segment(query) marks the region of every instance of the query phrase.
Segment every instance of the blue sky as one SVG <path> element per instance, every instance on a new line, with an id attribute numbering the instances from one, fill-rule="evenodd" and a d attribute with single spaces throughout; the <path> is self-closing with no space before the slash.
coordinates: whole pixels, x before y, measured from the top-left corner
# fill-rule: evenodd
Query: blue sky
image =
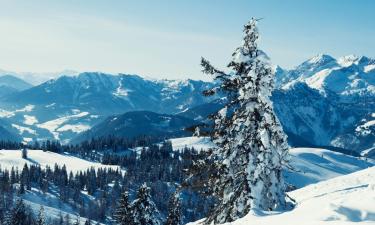
<path id="1" fill-rule="evenodd" d="M 68 69 L 80 71 L 99 71 L 111 73 L 129 73 L 158 78 L 180 78 L 207 79 L 200 71 L 199 61 L 201 56 L 205 56 L 220 68 L 224 68 L 230 58 L 231 53 L 241 42 L 243 24 L 252 16 L 265 18 L 259 24 L 261 35 L 260 45 L 269 55 L 274 63 L 286 68 L 290 68 L 319 53 L 326 53 L 336 57 L 351 54 L 375 57 L 375 12 L 375 1 L 367 0 L 316 0 L 312 1 L 282 0 L 265 1 L 241 0 L 174 0 L 135 1 L 119 0 L 89 0 L 85 1 L 73 0 L 56 1 L 48 0 L 19 1 L 15 0 L 0 0 L 0 68 L 4 70 L 38 72 L 54 72 Z"/>

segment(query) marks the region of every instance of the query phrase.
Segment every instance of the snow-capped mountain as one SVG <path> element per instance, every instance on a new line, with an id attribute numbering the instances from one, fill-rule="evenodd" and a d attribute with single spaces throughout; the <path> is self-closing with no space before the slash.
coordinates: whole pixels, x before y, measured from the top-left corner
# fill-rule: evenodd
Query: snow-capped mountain
<path id="1" fill-rule="evenodd" d="M 346 56 L 336 59 L 328 55 L 320 54 L 306 61 L 294 69 L 287 72 L 285 76 L 278 83 L 279 86 L 283 88 L 288 88 L 291 84 L 289 83 L 300 82 L 305 82 L 310 87 L 318 90 L 324 93 L 328 90 L 337 94 L 344 100 L 356 99 L 357 97 L 366 96 L 375 96 L 375 60 L 364 56 L 356 57 L 358 56 Z"/>
<path id="2" fill-rule="evenodd" d="M 289 134 L 290 139 L 309 142 L 313 145 L 320 145 L 333 146 L 360 151 L 372 147 L 375 143 L 375 137 L 373 134 L 365 135 L 358 131 L 363 123 L 367 121 L 375 109 L 375 60 L 365 57 L 347 56 L 336 59 L 328 55 L 320 54 L 306 61 L 294 69 L 289 71 L 280 69 L 276 69 L 277 85 L 278 89 L 274 91 L 273 98 L 275 110 L 285 130 Z"/>
<path id="3" fill-rule="evenodd" d="M 139 110 L 146 110 L 160 113 L 175 114 L 212 100 L 201 95 L 202 91 L 214 85 L 208 82 L 189 80 L 155 80 L 145 79 L 135 75 L 114 75 L 99 73 L 83 73 L 77 76 L 63 76 L 57 79 L 50 80 L 42 84 L 17 93 L 12 93 L 0 99 L 0 117 L 8 121 L 15 130 L 27 141 L 45 138 L 59 139 L 66 142 L 78 134 L 88 129 L 108 116 Z"/>
<path id="4" fill-rule="evenodd" d="M 83 73 L 76 76 L 64 76 L 21 91 L 11 92 L 0 98 L 0 118 L 7 121 L 9 126 L 4 128 L 23 137 L 25 142 L 42 138 L 56 138 L 66 142 L 74 138 L 81 133 L 88 130 L 109 116 L 134 111 L 150 111 L 163 114 L 176 114 L 199 122 L 206 121 L 207 116 L 221 107 L 225 99 L 206 98 L 200 93 L 216 84 L 208 82 L 189 80 L 157 80 L 147 79 L 134 75 L 114 75 L 99 73 Z M 328 55 L 321 54 L 306 61 L 292 70 L 287 70 L 280 67 L 275 67 L 276 77 L 276 89 L 273 93 L 272 98 L 277 115 L 289 137 L 289 142 L 294 146 L 332 146 L 354 150 L 358 152 L 374 147 L 375 135 L 369 123 L 373 120 L 371 116 L 375 111 L 375 61 L 367 57 L 346 56 L 336 59 Z"/>

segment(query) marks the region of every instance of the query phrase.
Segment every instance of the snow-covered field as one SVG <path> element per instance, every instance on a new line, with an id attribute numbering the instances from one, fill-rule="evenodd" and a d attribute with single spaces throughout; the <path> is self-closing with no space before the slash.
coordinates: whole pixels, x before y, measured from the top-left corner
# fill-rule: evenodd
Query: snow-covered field
<path id="1" fill-rule="evenodd" d="M 92 167 L 96 169 L 101 168 L 105 168 L 120 169 L 119 166 L 115 166 L 103 165 L 99 163 L 89 161 L 76 157 L 66 154 L 60 154 L 52 152 L 39 150 L 28 150 L 28 159 L 23 159 L 22 155 L 20 150 L 0 150 L 0 164 L 1 168 L 11 169 L 11 167 L 17 168 L 21 170 L 26 162 L 29 165 L 33 164 L 35 165 L 39 165 L 44 168 L 48 165 L 53 168 L 55 164 L 61 166 L 65 165 L 68 172 L 74 172 L 86 170 Z"/>
<path id="2" fill-rule="evenodd" d="M 209 137 L 183 137 L 185 138 L 180 138 L 170 139 L 170 142 L 171 140 L 173 150 L 177 151 L 181 151 L 182 150 L 186 147 L 190 148 L 194 147 L 197 150 L 206 150 L 209 148 L 213 147 L 214 145 L 211 141 Z"/>
<path id="3" fill-rule="evenodd" d="M 285 171 L 285 174 L 287 182 L 292 184 L 298 188 L 311 184 L 330 179 L 336 177 L 352 173 L 375 165 L 374 160 L 366 160 L 331 151 L 329 150 L 314 148 L 294 148 L 289 150 L 291 155 L 290 162 L 291 165 L 297 172 L 289 171 Z"/>
<path id="4" fill-rule="evenodd" d="M 375 224 L 375 167 L 371 167 L 348 175 L 341 176 L 301 188 L 289 193 L 290 196 L 296 200 L 297 204 L 293 210 L 285 212 L 252 212 L 243 218 L 231 223 L 227 223 L 227 225 L 318 225 L 335 224 L 339 225 L 352 224 Z M 199 224 L 199 222 L 189 223 L 189 225 Z"/>
<path id="5" fill-rule="evenodd" d="M 375 165 L 375 160 L 366 160 L 335 152 L 323 149 L 315 148 L 293 148 L 289 150 L 291 155 L 290 164 L 296 172 L 285 170 L 286 181 L 298 188 L 311 184 L 330 179 L 335 177 L 352 173 Z M 193 147 L 198 150 L 205 150 L 214 146 L 209 137 L 187 137 L 183 138 L 170 139 L 174 150 L 181 150 L 187 147 Z"/>
<path id="6" fill-rule="evenodd" d="M 77 214 L 72 207 L 65 203 L 61 202 L 58 196 L 51 193 L 42 193 L 39 189 L 32 188 L 32 190 L 25 193 L 22 197 L 24 201 L 33 211 L 36 216 L 39 211 L 41 206 L 43 206 L 45 214 L 47 218 L 47 221 L 52 220 L 57 220 L 60 218 L 60 214 L 64 219 L 68 215 L 71 223 L 76 222 L 77 218 Z M 87 218 L 79 217 L 80 224 L 84 224 Z M 93 223 L 96 224 L 95 220 Z"/>
<path id="7" fill-rule="evenodd" d="M 323 149 L 311 148 L 295 148 L 290 150 L 291 155 L 290 164 L 297 172 L 285 171 L 287 181 L 300 189 L 289 192 L 289 196 L 296 200 L 297 204 L 293 210 L 285 212 L 252 212 L 243 218 L 226 225 L 310 225 L 333 224 L 341 225 L 350 224 L 375 224 L 375 165 L 374 161 L 354 157 Z M 173 149 L 178 150 L 186 146 L 191 147 L 193 146 L 199 149 L 206 149 L 213 145 L 208 139 L 194 137 L 190 138 L 171 139 Z M 189 225 L 197 225 L 199 222 L 189 223 Z"/>

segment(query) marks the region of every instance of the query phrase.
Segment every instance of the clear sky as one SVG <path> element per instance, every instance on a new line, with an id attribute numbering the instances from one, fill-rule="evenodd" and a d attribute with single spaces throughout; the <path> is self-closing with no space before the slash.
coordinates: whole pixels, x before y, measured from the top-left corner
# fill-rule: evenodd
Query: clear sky
<path id="1" fill-rule="evenodd" d="M 224 68 L 228 61 L 233 50 L 241 43 L 242 27 L 251 17 L 265 18 L 258 24 L 262 36 L 260 45 L 269 55 L 274 63 L 286 68 L 290 68 L 319 53 L 326 53 L 336 57 L 350 54 L 365 55 L 375 58 L 375 1 L 367 0 L 235 0 L 138 0 L 131 1 L 123 0 L 62 0 L 58 1 L 50 0 L 0 0 L 0 69 L 21 72 L 54 72 L 68 69 L 79 71 L 99 71 L 111 73 L 129 73 L 158 78 L 180 78 L 207 79 L 201 74 L 199 64 L 201 56 L 205 56 L 220 68 Z"/>

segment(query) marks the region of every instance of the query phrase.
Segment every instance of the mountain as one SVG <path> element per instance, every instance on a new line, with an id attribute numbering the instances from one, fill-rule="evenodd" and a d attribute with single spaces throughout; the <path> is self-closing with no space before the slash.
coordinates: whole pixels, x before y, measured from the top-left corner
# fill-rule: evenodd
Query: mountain
<path id="1" fill-rule="evenodd" d="M 131 111 L 144 110 L 168 114 L 178 113 L 213 100 L 213 98 L 206 98 L 201 94 L 203 90 L 212 87 L 212 83 L 208 82 L 189 80 L 155 80 L 147 79 L 134 75 L 114 75 L 99 73 L 83 73 L 76 76 L 62 76 L 26 90 L 8 95 L 0 100 L 0 117 L 7 120 L 17 128 L 20 135 L 29 140 L 44 139 L 59 139 L 63 142 L 67 142 L 82 132 L 87 130 L 107 117 L 116 114 L 120 114 Z"/>
<path id="2" fill-rule="evenodd" d="M 4 86 L 12 88 L 18 91 L 22 91 L 28 89 L 32 87 L 32 85 L 28 83 L 23 80 L 11 75 L 2 75 L 4 76 L 0 76 L 0 86 Z"/>
<path id="3" fill-rule="evenodd" d="M 289 86 L 291 82 L 304 82 L 310 87 L 318 90 L 324 93 L 330 91 L 338 94 L 341 99 L 347 101 L 355 100 L 359 97 L 364 97 L 375 96 L 375 60 L 364 56 L 359 57 L 351 55 L 342 57 L 336 60 L 336 59 L 328 55 L 320 54 L 306 61 L 292 70 L 288 71 L 279 84 L 283 88 Z"/>
<path id="4" fill-rule="evenodd" d="M 375 110 L 375 60 L 364 56 L 359 57 L 353 56 L 347 56 L 336 59 L 328 55 L 320 54 L 304 62 L 293 70 L 284 70 L 280 69 L 276 70 L 276 83 L 278 88 L 274 92 L 272 97 L 277 115 L 284 128 L 294 143 L 299 142 L 298 144 L 307 145 L 305 144 L 332 146 L 354 150 L 358 152 L 374 146 L 375 142 L 375 137 L 374 132 L 370 133 L 357 132 L 362 129 L 361 125 L 370 119 L 371 115 Z"/>
<path id="5" fill-rule="evenodd" d="M 159 138 L 178 137 L 192 135 L 184 129 L 197 124 L 199 122 L 180 116 L 176 115 L 160 114 L 148 111 L 134 111 L 123 114 L 109 117 L 89 130 L 83 133 L 73 140 L 77 142 L 84 140 L 88 140 L 94 137 L 104 137 L 112 135 L 120 137 L 134 138 L 135 137 L 145 135 Z"/>
<path id="6" fill-rule="evenodd" d="M 218 110 L 225 102 L 225 98 L 207 98 L 201 95 L 203 90 L 213 87 L 215 83 L 190 80 L 157 80 L 147 79 L 134 75 L 115 75 L 100 73 L 82 73 L 76 76 L 63 76 L 28 89 L 10 94 L 0 99 L 0 118 L 7 120 L 13 130 L 27 140 L 54 138 L 66 142 L 73 139 L 81 133 L 88 130 L 108 117 L 132 111 L 150 111 L 161 114 L 177 115 L 201 122 L 208 122 L 207 116 Z M 285 131 L 288 135 L 290 145 L 299 147 L 328 146 L 353 150 L 359 153 L 375 146 L 375 135 L 370 121 L 373 121 L 372 115 L 375 111 L 375 61 L 367 57 L 346 56 L 337 59 L 324 53 L 307 60 L 293 69 L 289 70 L 275 66 L 276 86 L 272 98 L 276 113 Z"/>
<path id="7" fill-rule="evenodd" d="M 25 90 L 32 87 L 32 85 L 14 76 L 10 75 L 2 75 L 4 76 L 0 76 L 0 98 L 7 95 L 15 93 L 21 91 Z"/>
<path id="8" fill-rule="evenodd" d="M 58 105 L 66 105 L 78 107 L 82 109 L 96 112 L 107 115 L 129 111 L 140 110 L 148 110 L 163 113 L 176 113 L 184 110 L 189 107 L 201 104 L 208 101 L 200 92 L 208 88 L 213 85 L 207 82 L 190 80 L 182 81 L 156 80 L 148 80 L 135 75 L 114 75 L 99 73 L 83 73 L 76 76 L 70 77 L 66 75 L 55 80 L 51 80 L 28 90 L 7 97 L 4 101 L 22 105 L 28 104 L 37 105 L 49 105 L 54 103 Z"/>
<path id="9" fill-rule="evenodd" d="M 25 81 L 33 85 L 38 85 L 51 79 L 54 79 L 59 77 L 63 75 L 72 76 L 76 75 L 79 73 L 78 72 L 71 70 L 65 70 L 58 72 L 45 72 L 41 73 L 25 72 L 16 72 L 4 70 L 0 69 L 0 76 L 6 75 L 10 75 L 16 77 Z"/>
<path id="10" fill-rule="evenodd" d="M 18 136 L 17 130 L 12 127 L 7 121 L 0 119 L 0 141 L 21 141 L 22 139 L 22 138 L 19 134 Z"/>

